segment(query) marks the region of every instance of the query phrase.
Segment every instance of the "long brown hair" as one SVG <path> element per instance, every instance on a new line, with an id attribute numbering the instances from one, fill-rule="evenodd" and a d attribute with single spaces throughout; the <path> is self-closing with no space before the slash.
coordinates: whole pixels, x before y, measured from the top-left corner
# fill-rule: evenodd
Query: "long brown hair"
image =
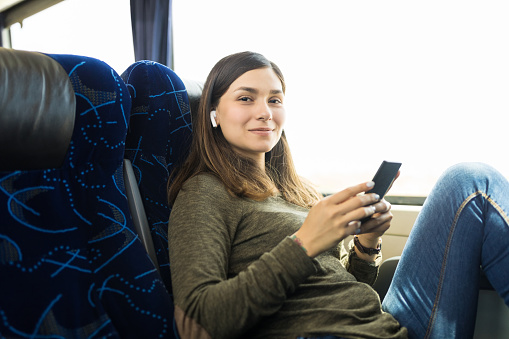
<path id="1" fill-rule="evenodd" d="M 265 153 L 265 172 L 260 169 L 254 161 L 237 153 L 223 136 L 220 126 L 213 129 L 210 120 L 210 111 L 218 105 L 220 99 L 236 79 L 248 71 L 263 68 L 271 68 L 280 80 L 284 93 L 286 88 L 283 75 L 277 65 L 268 60 L 261 54 L 250 52 L 243 52 L 228 56 L 222 59 L 214 66 L 206 80 L 203 90 L 196 121 L 193 122 L 193 138 L 190 153 L 186 161 L 179 170 L 171 175 L 168 184 L 168 199 L 170 206 L 174 203 L 178 193 L 186 180 L 200 173 L 206 172 L 213 173 L 221 180 L 230 194 L 240 197 L 244 197 L 260 201 L 272 196 L 277 189 L 287 201 L 303 207 L 312 207 L 320 198 L 318 192 L 309 184 L 297 175 L 284 130 L 279 141 L 270 152 Z"/>

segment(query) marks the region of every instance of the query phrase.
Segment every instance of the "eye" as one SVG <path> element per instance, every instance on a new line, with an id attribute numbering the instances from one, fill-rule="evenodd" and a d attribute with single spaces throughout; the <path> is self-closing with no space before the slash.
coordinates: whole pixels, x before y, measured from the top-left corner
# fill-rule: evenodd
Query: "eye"
<path id="1" fill-rule="evenodd" d="M 247 97 L 241 97 L 237 100 L 246 102 L 251 101 L 251 98 Z"/>
<path id="2" fill-rule="evenodd" d="M 269 100 L 269 103 L 276 104 L 282 104 L 282 100 L 279 98 L 273 98 Z"/>

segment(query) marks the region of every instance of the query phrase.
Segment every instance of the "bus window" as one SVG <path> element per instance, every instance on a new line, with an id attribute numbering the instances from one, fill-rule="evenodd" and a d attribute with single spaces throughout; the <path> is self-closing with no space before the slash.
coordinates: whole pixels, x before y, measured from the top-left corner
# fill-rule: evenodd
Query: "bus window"
<path id="1" fill-rule="evenodd" d="M 507 121 L 509 109 L 509 47 L 505 42 L 509 36 L 509 2 L 491 1 L 480 5 L 476 2 L 446 1 L 409 2 L 405 1 L 344 1 L 322 0 L 308 2 L 291 0 L 244 2 L 232 0 L 188 0 L 173 2 L 174 58 L 176 72 L 182 77 L 203 80 L 216 61 L 228 54 L 244 50 L 252 50 L 262 53 L 281 67 L 287 82 L 286 104 L 288 116 L 286 130 L 296 165 L 301 175 L 310 179 L 324 191 L 332 192 L 363 180 L 370 180 L 382 159 L 402 162 L 402 174 L 391 191 L 391 195 L 426 196 L 439 175 L 452 164 L 464 161 L 482 161 L 494 166 L 509 177 L 509 163 L 505 157 Z"/>
<path id="2" fill-rule="evenodd" d="M 25 19 L 21 24 L 15 24 L 11 26 L 11 32 L 12 48 L 17 49 L 37 51 L 48 53 L 75 54 L 93 57 L 106 62 L 119 73 L 123 72 L 128 66 L 134 62 L 134 54 L 131 25 L 129 1 L 107 0 L 66 0 Z"/>

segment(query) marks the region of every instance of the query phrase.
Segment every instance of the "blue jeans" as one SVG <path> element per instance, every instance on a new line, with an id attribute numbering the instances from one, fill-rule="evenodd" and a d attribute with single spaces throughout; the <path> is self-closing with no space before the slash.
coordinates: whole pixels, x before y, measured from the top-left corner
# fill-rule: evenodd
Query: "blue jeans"
<path id="1" fill-rule="evenodd" d="M 390 288 L 383 302 L 383 309 L 394 316 L 402 325 L 408 328 L 410 338 L 467 338 L 473 336 L 477 306 L 480 265 L 493 286 L 509 307 L 509 182 L 499 173 L 489 166 L 476 163 L 455 165 L 444 173 L 427 199 L 407 241 Z"/>

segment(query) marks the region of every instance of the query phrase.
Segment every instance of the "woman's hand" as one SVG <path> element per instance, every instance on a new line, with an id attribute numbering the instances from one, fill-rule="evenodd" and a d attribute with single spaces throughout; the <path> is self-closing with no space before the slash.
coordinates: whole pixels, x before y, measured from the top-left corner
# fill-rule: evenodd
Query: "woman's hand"
<path id="1" fill-rule="evenodd" d="M 359 241 L 364 247 L 371 248 L 375 248 L 377 247 L 381 236 L 389 229 L 393 216 L 390 210 L 392 205 L 388 201 L 383 200 L 376 204 L 376 213 L 369 219 L 365 222 L 361 224 L 359 235 L 358 234 Z M 361 253 L 357 248 L 355 250 L 358 257 L 367 261 L 375 261 L 376 255 L 369 255 L 365 253 Z"/>
<path id="2" fill-rule="evenodd" d="M 392 205 L 384 199 L 374 205 L 376 210 L 376 212 L 366 221 L 362 223 L 360 227 L 359 236 L 366 239 L 371 238 L 378 238 L 382 236 L 388 229 L 392 220 L 393 216 L 391 212 L 390 212 Z"/>
<path id="3" fill-rule="evenodd" d="M 375 205 L 376 209 L 376 213 L 368 220 L 361 225 L 359 235 L 359 240 L 364 247 L 373 248 L 377 247 L 380 237 L 389 229 L 393 216 L 391 212 L 391 204 L 384 200 L 383 200 L 376 204 Z M 393 182 L 398 179 L 401 173 L 399 170 Z M 369 259 L 363 255 L 359 255 L 360 252 L 357 251 L 357 254 L 367 260 Z M 389 189 L 392 187 L 392 183 Z"/>
<path id="4" fill-rule="evenodd" d="M 323 199 L 312 208 L 300 229 L 294 234 L 300 241 L 302 247 L 304 247 L 310 257 L 314 257 L 338 244 L 342 240 L 349 236 L 355 234 L 369 232 L 375 234 L 383 234 L 388 218 L 386 210 L 390 208 L 383 201 L 379 202 L 380 197 L 375 194 L 359 194 L 367 191 L 373 187 L 373 182 L 368 182 L 348 188 L 342 191 Z M 376 213 L 380 214 L 375 219 L 367 221 L 361 225 L 360 220 L 364 218 L 373 216 Z"/>

